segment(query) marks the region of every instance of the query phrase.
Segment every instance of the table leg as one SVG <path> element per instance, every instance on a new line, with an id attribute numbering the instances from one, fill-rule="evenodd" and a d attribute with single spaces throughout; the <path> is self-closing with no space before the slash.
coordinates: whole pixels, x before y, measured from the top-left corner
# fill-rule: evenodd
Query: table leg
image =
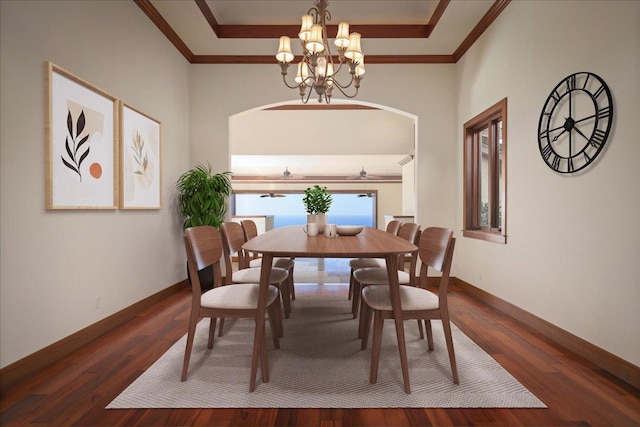
<path id="1" fill-rule="evenodd" d="M 400 300 L 398 276 L 398 267 L 397 256 L 391 255 L 386 257 L 386 262 L 388 271 L 388 275 L 390 290 L 390 294 L 396 330 L 398 346 L 405 389 L 406 394 L 411 394 L 408 368 L 408 364 L 403 319 Z"/>
<path id="2" fill-rule="evenodd" d="M 265 333 L 265 322 L 266 302 L 268 290 L 270 283 L 270 277 L 273 260 L 273 256 L 266 253 L 263 257 L 260 280 L 260 288 L 258 304 L 256 316 L 254 340 L 252 359 L 250 385 L 249 391 L 252 392 L 255 390 L 258 363 L 260 359 L 264 359 L 261 365 L 262 377 L 264 382 L 269 382 L 268 364 L 266 354 L 263 353 L 262 347 L 266 338 Z"/>

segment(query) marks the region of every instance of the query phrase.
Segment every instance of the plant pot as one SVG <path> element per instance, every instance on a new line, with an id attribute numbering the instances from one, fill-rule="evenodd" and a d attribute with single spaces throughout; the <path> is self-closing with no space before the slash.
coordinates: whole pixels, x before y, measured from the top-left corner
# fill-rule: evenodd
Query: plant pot
<path id="1" fill-rule="evenodd" d="M 317 223 L 318 225 L 318 234 L 323 234 L 324 232 L 325 225 L 327 224 L 327 215 L 325 214 L 316 214 L 312 215 L 307 215 L 307 223 Z"/>

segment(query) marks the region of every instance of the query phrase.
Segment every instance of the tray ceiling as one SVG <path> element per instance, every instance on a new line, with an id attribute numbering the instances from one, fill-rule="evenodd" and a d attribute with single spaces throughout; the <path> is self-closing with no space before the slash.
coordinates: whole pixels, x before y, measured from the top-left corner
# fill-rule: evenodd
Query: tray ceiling
<path id="1" fill-rule="evenodd" d="M 381 0 L 373 1 L 351 0 L 332 0 L 328 6 L 333 19 L 328 24 L 334 26 L 343 21 L 350 22 L 351 30 L 362 34 L 367 63 L 455 63 L 502 11 L 511 0 Z M 300 19 L 314 3 L 310 0 L 133 0 L 186 58 L 192 63 L 274 63 L 279 35 L 297 36 Z M 293 42 L 295 55 L 301 55 L 301 49 Z M 336 32 L 331 26 L 328 31 L 331 36 Z"/>

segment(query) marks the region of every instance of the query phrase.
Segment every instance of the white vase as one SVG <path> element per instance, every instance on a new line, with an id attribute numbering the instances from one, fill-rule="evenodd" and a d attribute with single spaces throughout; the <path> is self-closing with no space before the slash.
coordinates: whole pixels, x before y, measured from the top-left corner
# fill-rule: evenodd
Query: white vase
<path id="1" fill-rule="evenodd" d="M 327 215 L 325 214 L 316 214 L 312 215 L 307 215 L 307 223 L 317 223 L 318 225 L 318 234 L 322 234 L 324 233 L 324 229 L 327 222 Z"/>

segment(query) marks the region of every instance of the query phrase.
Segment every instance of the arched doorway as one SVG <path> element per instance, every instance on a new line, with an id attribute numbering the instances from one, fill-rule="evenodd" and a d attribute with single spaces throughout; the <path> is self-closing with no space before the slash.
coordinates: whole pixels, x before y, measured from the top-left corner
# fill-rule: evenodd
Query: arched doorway
<path id="1" fill-rule="evenodd" d="M 379 205 L 377 222 L 378 228 L 384 228 L 384 215 L 416 216 L 415 166 L 418 127 L 417 116 L 391 107 L 363 102 L 333 101 L 331 105 L 303 105 L 297 100 L 261 106 L 234 115 L 229 118 L 229 149 L 231 170 L 234 174 L 234 188 L 267 192 L 305 189 L 309 184 L 322 183 L 337 190 L 351 190 L 362 193 L 377 191 Z M 395 183 L 373 177 L 399 176 Z M 282 173 L 289 173 L 298 179 L 285 179 Z M 362 179 L 361 172 L 364 168 L 366 176 Z M 251 177 L 241 181 L 240 177 Z"/>

